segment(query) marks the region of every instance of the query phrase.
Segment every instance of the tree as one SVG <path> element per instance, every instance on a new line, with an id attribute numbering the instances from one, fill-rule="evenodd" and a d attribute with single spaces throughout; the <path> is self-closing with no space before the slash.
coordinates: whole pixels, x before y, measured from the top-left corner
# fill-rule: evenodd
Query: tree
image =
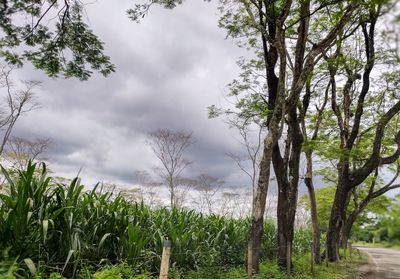
<path id="1" fill-rule="evenodd" d="M 367 197 L 368 199 L 368 194 L 361 190 L 357 197 L 351 197 L 358 200 L 353 203 L 350 203 L 346 210 L 346 213 L 348 217 L 343 228 L 348 226 L 345 225 L 351 223 L 350 228 L 352 233 L 360 234 L 360 231 L 365 230 L 366 226 L 372 222 L 375 223 L 374 219 L 378 216 L 382 216 L 382 213 L 387 212 L 387 208 L 390 206 L 389 199 L 384 195 L 378 195 L 372 199 L 370 199 L 366 205 L 360 210 L 360 206 Z M 335 185 L 329 186 L 317 189 L 315 193 L 317 204 L 317 211 L 321 233 L 326 233 L 328 229 L 331 210 L 334 201 L 336 189 Z M 299 199 L 299 204 L 309 209 L 311 206 L 309 196 L 305 195 Z M 350 235 L 350 234 L 345 236 L 347 241 Z M 380 188 L 384 189 L 385 187 Z M 356 236 L 355 240 L 357 240 Z"/>
<path id="2" fill-rule="evenodd" d="M 234 128 L 238 133 L 240 137 L 239 141 L 243 148 L 244 152 L 239 154 L 231 153 L 227 153 L 227 156 L 231 158 L 242 172 L 250 179 L 252 190 L 252 211 L 253 211 L 260 167 L 260 162 L 263 145 L 263 140 L 265 137 L 266 124 L 262 116 L 248 109 L 249 105 L 249 102 L 257 102 L 257 99 L 261 97 L 262 88 L 259 88 L 258 82 L 254 82 L 255 85 L 248 89 L 249 93 L 244 97 L 239 98 L 239 97 L 236 93 L 239 91 L 242 84 L 235 79 L 229 86 L 231 92 L 227 97 L 234 97 L 236 110 L 218 108 L 214 105 L 209 107 L 209 117 L 212 118 L 224 115 L 227 119 L 226 121 L 230 128 Z M 245 72 L 241 75 L 245 79 L 257 79 L 257 77 L 252 76 L 252 72 L 246 71 L 247 66 L 242 59 L 238 63 Z"/>
<path id="3" fill-rule="evenodd" d="M 352 210 L 347 210 L 346 220 L 344 222 L 341 233 L 340 238 L 340 243 L 342 247 L 347 247 L 347 243 L 352 229 L 354 224 L 359 216 L 368 208 L 370 210 L 372 206 L 378 207 L 381 211 L 386 211 L 385 202 L 386 200 L 383 195 L 389 191 L 395 189 L 400 188 L 400 184 L 394 184 L 400 173 L 400 162 L 397 162 L 396 170 L 394 175 L 388 183 L 384 184 L 379 177 L 379 169 L 377 168 L 374 173 L 361 185 L 357 187 L 352 189 L 350 193 L 352 202 L 351 206 Z"/>
<path id="4" fill-rule="evenodd" d="M 184 131 L 174 131 L 166 129 L 159 129 L 150 133 L 148 137 L 148 144 L 151 148 L 153 152 L 160 162 L 162 167 L 157 168 L 157 173 L 168 187 L 170 195 L 170 204 L 171 208 L 176 207 L 183 202 L 180 201 L 177 191 L 178 186 L 184 184 L 181 176 L 183 171 L 192 163 L 183 157 L 185 151 L 193 142 L 192 133 Z"/>
<path id="5" fill-rule="evenodd" d="M 357 25 L 350 38 L 342 34 L 337 34 L 335 49 L 324 57 L 326 67 L 329 74 L 329 87 L 331 106 L 330 115 L 335 116 L 336 123 L 326 120 L 325 132 L 320 143 L 322 147 L 318 155 L 334 161 L 337 169 L 337 177 L 335 197 L 331 211 L 327 240 L 328 260 L 333 261 L 338 260 L 339 256 L 340 233 L 346 219 L 346 213 L 350 200 L 350 192 L 361 185 L 376 169 L 395 162 L 400 154 L 400 132 L 397 125 L 400 106 L 396 84 L 398 79 L 388 78 L 385 69 L 378 69 L 381 73 L 380 78 L 385 84 L 380 85 L 377 79 L 373 84 L 372 72 L 380 58 L 390 67 L 394 67 L 396 73 L 396 62 L 391 65 L 387 62 L 391 59 L 383 53 L 389 53 L 376 45 L 377 35 L 376 24 L 391 6 L 386 3 L 370 3 L 360 14 Z"/>
<path id="6" fill-rule="evenodd" d="M 194 179 L 178 176 L 176 180 L 174 193 L 175 197 L 175 207 L 178 208 L 187 208 L 189 207 L 185 206 L 185 202 L 187 202 L 190 191 L 197 185 L 197 181 Z"/>
<path id="7" fill-rule="evenodd" d="M 199 198 L 198 204 L 199 204 L 201 208 L 200 209 L 201 211 L 206 210 L 208 214 L 212 214 L 214 211 L 214 197 L 218 190 L 223 186 L 224 183 L 225 182 L 215 177 L 204 174 L 200 174 L 196 179 L 195 182 L 195 186 L 197 190 L 202 194 Z"/>
<path id="8" fill-rule="evenodd" d="M 13 68 L 3 64 L 0 68 L 0 90 L 4 102 L 1 102 L 0 107 L 0 131 L 2 134 L 2 138 L 0 142 L 0 154 L 1 156 L 12 133 L 12 131 L 16 123 L 20 116 L 32 110 L 37 107 L 37 103 L 34 100 L 34 89 L 40 84 L 35 81 L 23 81 L 17 85 L 13 80 L 11 76 Z"/>
<path id="9" fill-rule="evenodd" d="M 114 67 L 111 63 L 109 57 L 103 54 L 103 44 L 91 30 L 84 20 L 84 4 L 77 0 L 52 0 L 46 1 L 28 0 L 24 1 L 16 0 L 5 0 L 0 2 L 0 28 L 2 35 L 0 39 L 0 56 L 8 63 L 21 66 L 26 61 L 31 62 L 35 68 L 42 70 L 48 75 L 54 77 L 60 74 L 66 77 L 76 77 L 82 80 L 88 79 L 94 70 L 106 75 L 114 71 Z"/>
<path id="10" fill-rule="evenodd" d="M 220 211 L 219 213 L 226 217 L 231 218 L 247 218 L 251 212 L 251 192 L 246 192 L 243 194 L 236 190 L 232 190 L 230 191 L 226 191 L 222 192 L 222 196 L 219 202 L 220 206 Z"/>
<path id="11" fill-rule="evenodd" d="M 335 3 L 304 1 L 297 3 L 290 1 L 223 1 L 223 3 L 236 3 L 228 6 L 222 19 L 222 26 L 227 29 L 229 34 L 235 37 L 248 38 L 248 45 L 258 50 L 259 61 L 254 66 L 259 72 L 263 71 L 266 78 L 266 89 L 263 97 L 258 99 L 264 102 L 263 109 L 267 112 L 266 121 L 268 131 L 265 141 L 255 202 L 250 238 L 253 244 L 253 268 L 257 273 L 258 267 L 263 221 L 263 217 L 270 173 L 270 163 L 272 162 L 278 185 L 278 263 L 281 269 L 291 270 L 291 263 L 293 235 L 298 190 L 300 157 L 303 140 L 299 118 L 298 104 L 306 82 L 311 76 L 315 66 L 332 46 L 337 35 L 342 32 L 351 33 L 353 24 L 351 17 L 360 6 L 356 3 L 347 3 L 343 6 Z M 329 28 L 321 25 L 321 18 L 326 18 L 333 13 L 336 17 Z M 283 129 L 286 130 L 283 151 L 277 139 L 281 138 Z M 275 70 L 279 71 L 278 75 Z"/>
<path id="12" fill-rule="evenodd" d="M 11 167 L 17 170 L 21 170 L 25 169 L 29 161 L 44 160 L 44 158 L 40 157 L 47 150 L 51 144 L 51 140 L 47 138 L 48 139 L 43 139 L 39 138 L 32 140 L 30 140 L 18 137 L 11 137 L 7 143 L 5 151 L 5 158 L 11 165 Z"/>
<path id="13" fill-rule="evenodd" d="M 315 78 L 316 74 L 314 69 L 313 80 L 309 79 L 306 84 L 304 97 L 301 105 L 300 106 L 300 118 L 301 128 L 304 140 L 303 151 L 306 158 L 306 171 L 304 177 L 304 182 L 307 188 L 309 196 L 313 237 L 313 256 L 314 262 L 318 264 L 321 262 L 320 246 L 320 233 L 315 192 L 313 180 L 313 144 L 318 137 L 321 124 L 328 101 L 329 87 L 325 89 L 323 96 L 317 95 L 314 102 L 316 112 L 313 117 L 311 113 L 306 117 L 310 104 L 311 96 L 315 91 L 319 90 L 318 84 L 327 77 L 323 74 L 321 77 Z M 314 80 L 314 85 L 312 89 L 311 85 L 311 81 Z M 310 122 L 310 118 L 315 120 Z M 307 124 L 309 124 L 307 128 Z"/>
<path id="14" fill-rule="evenodd" d="M 317 211 L 319 223 L 320 232 L 326 233 L 328 227 L 328 223 L 330 215 L 330 211 L 332 207 L 335 191 L 335 186 L 331 185 L 333 186 L 328 186 L 315 190 L 315 194 L 317 207 Z M 308 195 L 303 195 L 299 200 L 299 204 L 306 207 L 306 208 L 311 209 L 311 203 Z"/>
<path id="15" fill-rule="evenodd" d="M 235 154 L 231 153 L 226 153 L 236 164 L 241 171 L 248 176 L 251 182 L 252 190 L 252 207 L 254 207 L 254 199 L 257 185 L 259 170 L 260 154 L 263 147 L 263 130 L 264 130 L 262 125 L 255 124 L 254 127 L 247 123 L 242 121 L 240 118 L 236 120 L 232 120 L 228 122 L 233 127 L 237 129 L 241 138 L 241 144 L 245 151 L 244 155 Z M 255 137 L 252 133 L 255 132 Z M 252 129 L 253 127 L 255 131 L 254 132 Z"/>

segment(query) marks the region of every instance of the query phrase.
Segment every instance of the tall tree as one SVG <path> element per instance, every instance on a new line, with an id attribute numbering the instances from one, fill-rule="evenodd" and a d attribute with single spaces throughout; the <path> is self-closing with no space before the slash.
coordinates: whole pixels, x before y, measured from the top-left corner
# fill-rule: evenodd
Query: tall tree
<path id="1" fill-rule="evenodd" d="M 272 161 L 278 184 L 278 262 L 281 269 L 291 270 L 291 250 L 293 238 L 294 221 L 296 209 L 300 157 L 303 138 L 300 125 L 298 104 L 306 82 L 312 73 L 314 67 L 331 47 L 337 34 L 344 31 L 351 32 L 353 22 L 351 18 L 353 14 L 359 7 L 357 3 L 349 3 L 345 6 L 334 3 L 323 3 L 307 1 L 296 3 L 289 1 L 276 2 L 272 1 L 238 1 L 239 5 L 226 9 L 222 22 L 232 37 L 249 37 L 249 44 L 257 49 L 261 60 L 255 67 L 265 71 L 266 83 L 266 90 L 262 99 L 267 103 L 263 105 L 268 112 L 266 123 L 269 130 L 265 140 L 263 155 L 260 166 L 259 182 L 255 200 L 255 209 L 253 214 L 250 238 L 253 244 L 253 269 L 257 273 L 260 256 L 260 249 L 262 230 L 263 216 L 270 172 L 270 165 Z M 328 14 L 335 14 L 336 19 L 328 29 L 321 26 L 321 18 L 326 18 Z M 281 146 L 278 140 L 285 129 L 285 141 L 281 153 Z M 257 34 L 257 39 L 251 34 Z"/>
<path id="2" fill-rule="evenodd" d="M 305 143 L 302 148 L 306 158 L 306 171 L 304 177 L 304 182 L 307 188 L 309 196 L 312 226 L 313 236 L 313 258 L 316 263 L 320 263 L 321 259 L 320 249 L 320 233 L 317 210 L 317 203 L 315 193 L 313 178 L 313 147 L 318 137 L 319 132 L 324 115 L 325 109 L 328 102 L 329 86 L 324 90 L 324 94 L 315 94 L 317 95 L 314 101 L 315 109 L 315 114 L 309 113 L 308 118 L 306 115 L 310 105 L 311 95 L 316 93 L 315 91 L 321 90 L 319 83 L 327 77 L 323 74 L 316 77 L 314 72 L 313 83 L 313 88 L 311 82 L 311 77 L 307 80 L 305 92 L 302 103 L 300 106 L 300 115 L 301 129 Z"/>
<path id="3" fill-rule="evenodd" d="M 398 93 L 390 89 L 398 82 L 381 77 L 389 83 L 381 88 L 372 84 L 372 72 L 375 67 L 378 57 L 385 59 L 382 55 L 385 50 L 379 50 L 380 55 L 376 56 L 377 22 L 390 6 L 386 6 L 382 3 L 370 2 L 364 11 L 360 11 L 358 29 L 354 31 L 354 35 L 351 40 L 346 40 L 346 36 L 339 34 L 337 38 L 335 51 L 325 57 L 330 77 L 330 93 L 332 112 L 336 119 L 335 131 L 339 131 L 330 142 L 326 144 L 325 149 L 332 152 L 329 146 L 334 146 L 334 156 L 339 155 L 337 162 L 338 179 L 334 202 L 332 208 L 327 236 L 328 260 L 333 261 L 338 260 L 339 256 L 338 252 L 340 239 L 340 233 L 346 219 L 346 209 L 350 200 L 350 192 L 361 184 L 379 167 L 396 162 L 400 154 L 400 129 L 392 128 L 400 110 L 400 104 Z"/>
<path id="4" fill-rule="evenodd" d="M 170 204 L 171 208 L 177 207 L 181 203 L 177 191 L 177 187 L 182 184 L 187 184 L 181 179 L 182 172 L 192 163 L 184 158 L 184 153 L 189 146 L 193 143 L 192 133 L 184 131 L 174 131 L 166 129 L 159 129 L 150 133 L 148 139 L 148 143 L 155 155 L 161 163 L 161 167 L 157 168 L 159 174 L 163 181 L 168 187 L 170 195 Z"/>

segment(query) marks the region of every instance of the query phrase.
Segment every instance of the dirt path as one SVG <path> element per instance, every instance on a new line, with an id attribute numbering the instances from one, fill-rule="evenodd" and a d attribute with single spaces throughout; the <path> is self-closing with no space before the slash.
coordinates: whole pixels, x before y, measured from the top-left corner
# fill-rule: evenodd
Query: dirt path
<path id="1" fill-rule="evenodd" d="M 370 258 L 370 263 L 368 266 L 362 267 L 361 272 L 363 274 L 362 278 L 366 278 L 370 279 L 374 278 L 381 279 L 400 279 L 400 251 L 392 249 L 373 247 L 357 246 L 356 248 L 368 254 Z"/>

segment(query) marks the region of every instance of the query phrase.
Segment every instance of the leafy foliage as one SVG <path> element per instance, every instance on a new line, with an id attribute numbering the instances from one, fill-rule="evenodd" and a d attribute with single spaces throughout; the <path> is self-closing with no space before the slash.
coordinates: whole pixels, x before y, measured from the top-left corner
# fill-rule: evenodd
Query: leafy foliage
<path id="1" fill-rule="evenodd" d="M 103 54 L 103 44 L 92 31 L 83 19 L 84 7 L 81 1 L 71 0 L 62 1 L 54 0 L 42 1 L 32 0 L 26 1 L 14 0 L 0 2 L 0 29 L 2 33 L 0 40 L 0 56 L 9 63 L 21 66 L 25 61 L 29 61 L 37 68 L 44 71 L 48 75 L 54 77 L 60 75 L 67 77 L 76 77 L 82 80 L 88 79 L 94 70 L 104 75 L 107 75 L 114 71 L 114 65 L 110 62 L 110 58 Z"/>

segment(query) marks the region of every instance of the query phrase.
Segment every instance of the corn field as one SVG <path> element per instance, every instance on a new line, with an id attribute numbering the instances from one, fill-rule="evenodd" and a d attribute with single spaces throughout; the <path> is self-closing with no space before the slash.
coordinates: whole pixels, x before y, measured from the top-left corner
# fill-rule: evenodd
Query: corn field
<path id="1" fill-rule="evenodd" d="M 76 177 L 67 185 L 54 183 L 52 179 L 47 173 L 45 164 L 29 164 L 26 170 L 11 174 L 2 167 L 2 171 L 6 181 L 5 190 L 0 195 L 0 273 L 14 268 L 13 273 L 25 278 L 31 277 L 38 272 L 46 274 L 57 271 L 66 277 L 74 277 L 83 269 L 95 270 L 105 264 L 127 263 L 139 274 L 143 272 L 157 273 L 159 268 L 163 240 L 167 238 L 172 241 L 171 265 L 180 270 L 195 270 L 206 267 L 225 267 L 244 266 L 246 258 L 247 236 L 250 222 L 246 219 L 229 219 L 214 215 L 207 216 L 195 212 L 163 208 L 152 210 L 142 203 L 132 203 L 120 195 L 116 196 L 102 192 L 101 185 L 97 185 L 88 192 Z M 275 225 L 271 222 L 267 222 L 264 229 L 263 257 L 266 259 L 275 257 L 276 237 Z M 295 254 L 310 250 L 311 237 L 309 231 L 298 231 L 294 246 Z"/>

